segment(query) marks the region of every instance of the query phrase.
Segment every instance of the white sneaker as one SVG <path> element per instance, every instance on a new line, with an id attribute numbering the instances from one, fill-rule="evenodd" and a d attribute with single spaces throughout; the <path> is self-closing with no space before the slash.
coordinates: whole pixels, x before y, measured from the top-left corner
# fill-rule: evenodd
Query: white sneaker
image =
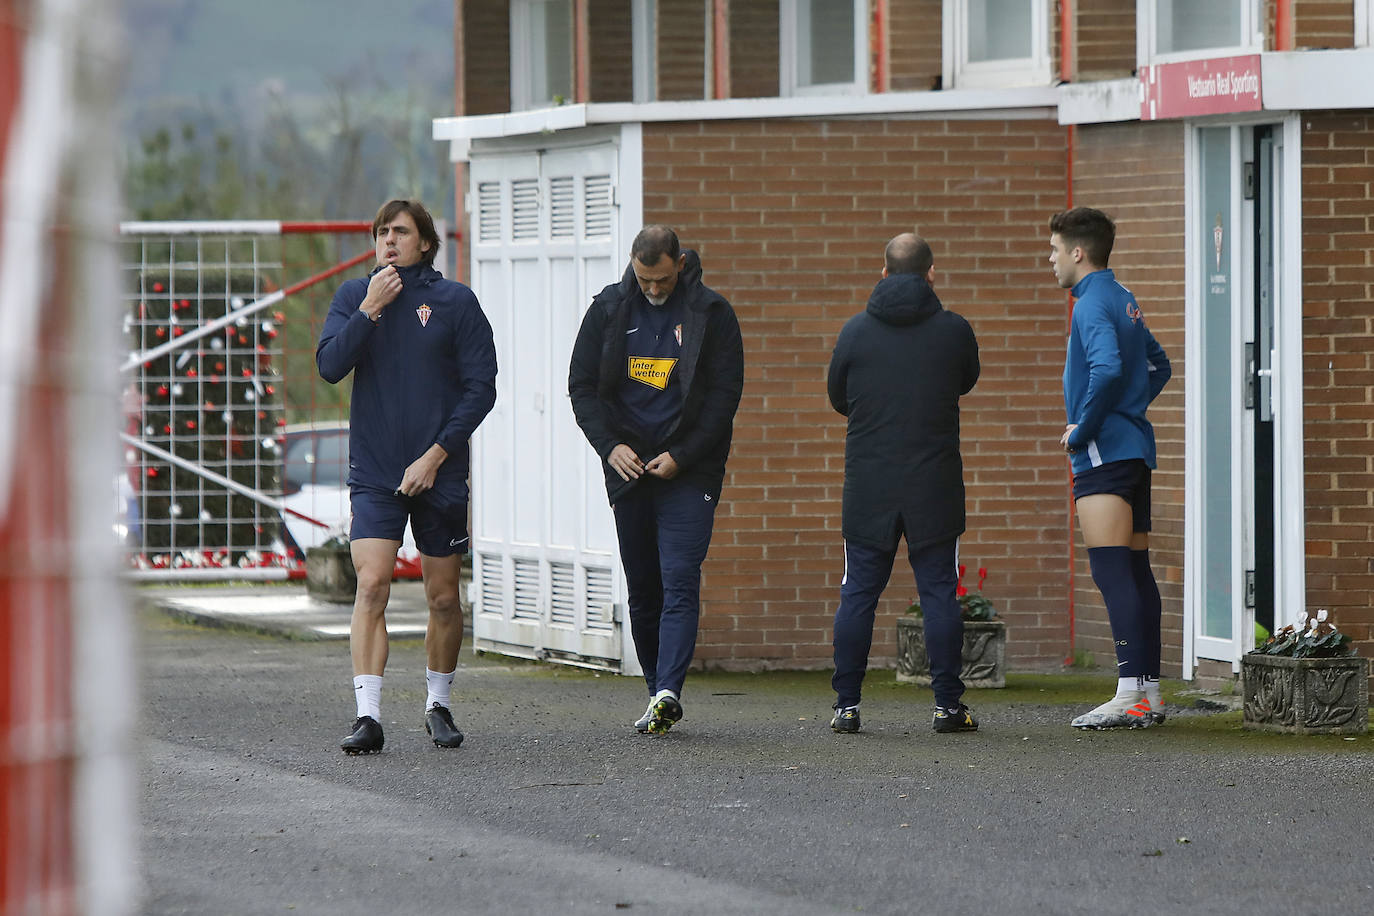
<path id="1" fill-rule="evenodd" d="M 654 713 L 655 703 L 653 699 L 651 699 L 644 713 L 634 724 L 635 729 L 641 733 L 647 733 L 651 722 L 656 718 Z"/>
<path id="2" fill-rule="evenodd" d="M 1115 697 L 1091 711 L 1077 717 L 1071 723 L 1074 728 L 1097 730 L 1121 728 L 1145 728 L 1155 724 L 1154 714 L 1148 699 L 1144 695 L 1142 690 Z"/>

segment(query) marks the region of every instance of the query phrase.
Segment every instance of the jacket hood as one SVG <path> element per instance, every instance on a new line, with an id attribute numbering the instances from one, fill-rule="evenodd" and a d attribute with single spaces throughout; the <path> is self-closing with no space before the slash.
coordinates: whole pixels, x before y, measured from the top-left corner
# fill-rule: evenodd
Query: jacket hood
<path id="1" fill-rule="evenodd" d="M 882 279 L 875 287 L 868 300 L 866 311 L 882 322 L 896 326 L 908 326 L 918 324 L 943 309 L 942 305 L 932 288 L 925 279 L 914 274 L 895 274 Z"/>
<path id="2" fill-rule="evenodd" d="M 685 262 L 678 279 L 678 285 L 685 289 L 699 285 L 702 278 L 702 270 L 700 258 L 696 251 L 691 249 L 682 249 L 681 253 L 685 256 Z M 638 290 L 638 282 L 633 270 L 633 263 L 628 263 L 619 286 L 622 295 L 628 295 Z"/>

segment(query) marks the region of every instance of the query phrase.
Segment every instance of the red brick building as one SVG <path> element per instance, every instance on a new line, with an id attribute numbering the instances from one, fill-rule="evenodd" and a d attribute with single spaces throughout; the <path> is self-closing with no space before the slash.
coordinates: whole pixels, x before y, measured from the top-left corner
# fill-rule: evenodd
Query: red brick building
<path id="1" fill-rule="evenodd" d="M 1069 302 L 1048 269 L 1048 215 L 1069 205 L 1098 206 L 1119 223 L 1111 266 L 1136 295 L 1174 366 L 1174 378 L 1150 411 L 1159 444 L 1152 553 L 1165 604 L 1165 675 L 1229 677 L 1253 641 L 1254 621 L 1287 623 L 1295 610 L 1325 608 L 1367 655 L 1374 651 L 1374 447 L 1374 304 L 1374 48 L 1374 1 L 1257 0 L 1201 5 L 1174 0 L 673 0 L 456 2 L 457 116 L 435 120 L 435 138 L 451 141 L 470 235 L 470 279 L 496 325 L 503 372 L 497 410 L 475 444 L 474 507 L 478 646 L 614 666 L 620 657 L 617 561 L 595 460 L 573 426 L 563 387 L 572 335 L 592 293 L 621 275 L 632 235 L 645 222 L 667 222 L 701 255 L 708 283 L 731 298 L 746 336 L 746 388 L 704 583 L 699 661 L 714 667 L 826 667 L 842 565 L 839 519 L 845 425 L 824 396 L 825 370 L 837 332 L 878 280 L 885 241 L 912 228 L 933 244 L 941 301 L 970 319 L 980 343 L 984 374 L 961 411 L 969 521 L 960 556 L 989 572 L 985 590 L 1009 625 L 1008 660 L 1019 669 L 1053 668 L 1081 653 L 1111 658 L 1110 633 L 1072 515 L 1067 465 L 1057 443 L 1064 424 L 1061 381 Z M 879 611 L 874 660 L 894 655 L 895 619 L 916 592 L 902 557 Z"/>

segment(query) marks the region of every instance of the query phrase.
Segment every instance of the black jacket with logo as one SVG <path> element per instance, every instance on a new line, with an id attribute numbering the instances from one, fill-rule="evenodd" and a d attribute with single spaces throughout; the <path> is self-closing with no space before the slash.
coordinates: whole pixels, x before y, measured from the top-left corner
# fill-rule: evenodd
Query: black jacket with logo
<path id="1" fill-rule="evenodd" d="M 616 390 L 627 372 L 626 335 L 632 297 L 643 297 L 631 266 L 618 283 L 605 287 L 593 300 L 582 322 L 573 347 L 568 384 L 572 407 L 580 428 L 602 460 L 609 500 L 613 504 L 637 483 L 625 480 L 605 461 L 617 444 L 627 443 L 644 462 L 667 450 L 679 467 L 678 479 L 692 483 L 713 498 L 719 497 L 732 435 L 733 420 L 742 394 L 744 360 L 741 334 L 736 315 L 726 299 L 702 283 L 701 261 L 695 251 L 685 250 L 686 262 L 672 296 L 681 296 L 686 309 L 682 332 L 682 354 L 674 371 L 679 373 L 677 389 L 682 399 L 681 417 L 661 442 L 648 441 L 626 421 L 617 399 Z"/>
<path id="2" fill-rule="evenodd" d="M 828 395 L 834 409 L 848 418 L 842 517 L 843 537 L 849 541 L 880 549 L 894 549 L 902 531 L 912 549 L 960 536 L 965 530 L 965 497 L 960 450 L 959 398 L 972 389 L 980 373 L 977 342 L 967 320 L 945 309 L 924 278 L 907 273 L 884 278 L 873 290 L 865 311 L 847 320 L 837 340 L 828 371 Z"/>

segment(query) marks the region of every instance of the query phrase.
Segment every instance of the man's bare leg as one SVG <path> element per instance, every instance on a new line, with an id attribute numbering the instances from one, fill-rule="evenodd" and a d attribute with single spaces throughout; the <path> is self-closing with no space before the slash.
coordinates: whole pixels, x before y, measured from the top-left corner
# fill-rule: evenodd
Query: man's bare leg
<path id="1" fill-rule="evenodd" d="M 1146 670 L 1142 654 L 1147 651 L 1141 596 L 1135 582 L 1130 551 L 1148 546 L 1148 534 L 1133 532 L 1133 511 L 1130 502 L 1118 495 L 1103 493 L 1082 497 L 1074 503 L 1089 554 L 1093 577 L 1106 604 L 1117 655 L 1118 675 L 1117 691 L 1113 699 L 1074 720 L 1072 725 L 1081 728 L 1147 727 L 1155 721 L 1152 708 L 1146 696 Z"/>
<path id="2" fill-rule="evenodd" d="M 357 582 L 354 607 L 350 627 L 350 645 L 354 674 L 383 675 L 388 656 L 389 648 L 384 616 L 389 597 L 396 556 L 400 546 L 399 541 L 376 538 L 365 538 L 351 541 L 351 551 Z"/>
<path id="3" fill-rule="evenodd" d="M 429 615 L 426 636 L 427 677 L 426 728 L 436 746 L 453 748 L 461 744 L 463 736 L 453 723 L 450 707 L 450 689 L 464 635 L 464 621 L 461 597 L 461 577 L 463 554 L 444 557 L 420 556 Z"/>
<path id="4" fill-rule="evenodd" d="M 381 684 L 389 649 L 385 623 L 385 611 L 389 599 L 390 583 L 400 542 L 386 539 L 368 538 L 351 541 L 351 551 L 357 582 L 354 607 L 350 629 L 350 648 L 354 673 L 353 683 L 358 714 L 353 733 L 341 742 L 341 748 L 349 755 L 374 753 L 383 749 L 384 737 L 380 721 Z"/>

